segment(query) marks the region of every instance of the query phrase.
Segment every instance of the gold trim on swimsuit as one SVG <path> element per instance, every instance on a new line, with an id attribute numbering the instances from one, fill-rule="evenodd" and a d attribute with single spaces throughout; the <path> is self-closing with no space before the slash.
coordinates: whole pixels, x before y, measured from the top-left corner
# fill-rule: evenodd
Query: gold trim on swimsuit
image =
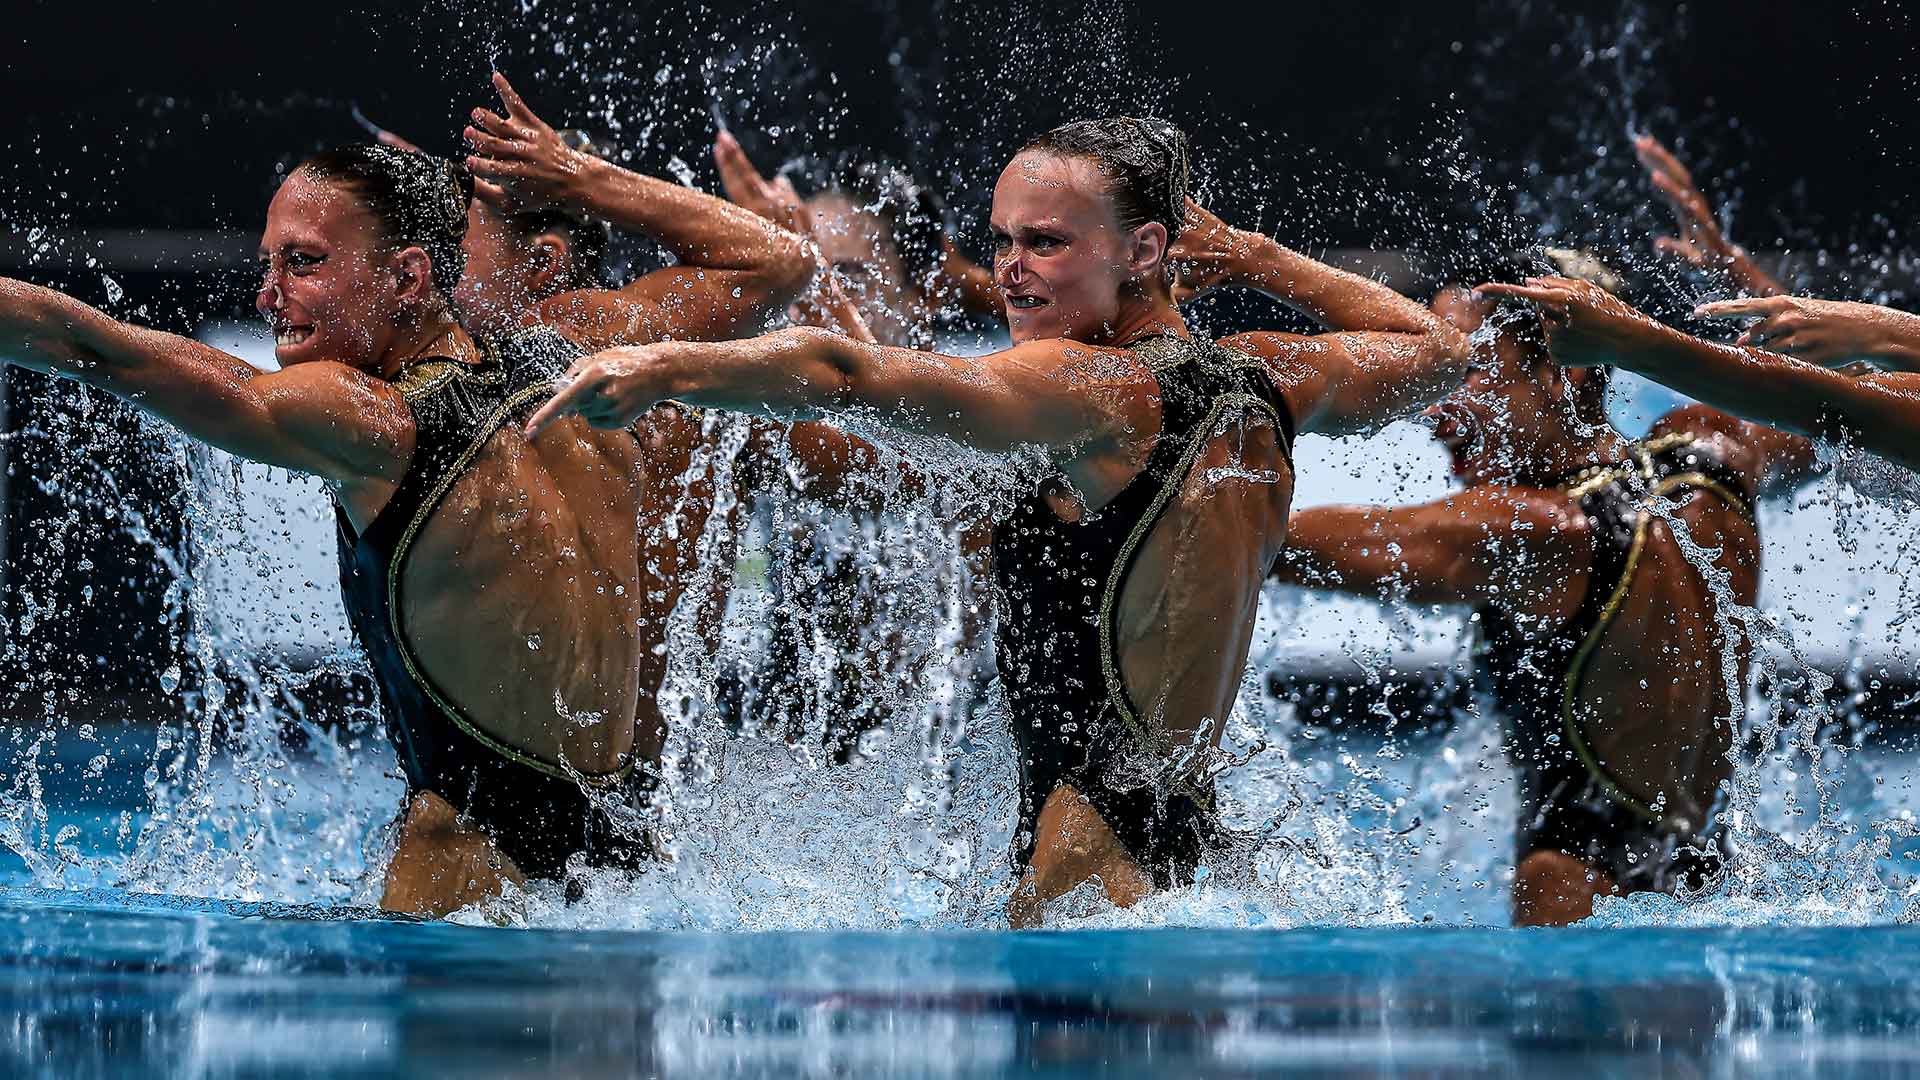
<path id="1" fill-rule="evenodd" d="M 402 623 L 400 595 L 401 576 L 409 549 L 428 518 L 458 478 L 514 410 L 552 391 L 545 383 L 529 386 L 505 399 L 476 431 L 474 438 L 421 503 L 394 548 L 387 575 L 389 617 L 396 648 L 411 678 L 453 724 L 487 749 L 504 758 L 556 778 L 573 780 L 597 788 L 609 788 L 624 780 L 636 765 L 633 758 L 609 773 L 587 773 L 507 745 L 472 723 L 458 706 L 446 699 L 417 663 Z M 408 401 L 433 393 L 457 379 L 471 378 L 497 386 L 488 376 L 505 377 L 495 371 L 473 372 L 470 365 L 435 361 L 416 366 L 428 370 Z"/>
<path id="2" fill-rule="evenodd" d="M 1284 423 L 1276 407 L 1264 399 L 1246 392 L 1228 392 L 1215 396 L 1204 419 L 1195 426 L 1173 470 L 1134 525 L 1115 558 L 1103 592 L 1098 618 L 1101 661 L 1108 699 L 1136 741 L 1136 749 L 1152 745 L 1152 736 L 1134 712 L 1117 660 L 1115 610 L 1126 572 L 1134 555 L 1190 473 L 1218 420 L 1233 405 L 1266 412 L 1280 438 L 1282 452 L 1290 457 L 1292 448 L 1285 435 Z M 1138 350 L 1143 360 L 1156 375 L 1175 369 L 1189 358 L 1178 354 L 1170 364 L 1152 355 L 1160 350 L 1150 343 Z M 1190 797 L 1203 806 L 1212 804 L 1213 793 L 1202 793 L 1189 777 L 1182 776 L 1175 781 Z M 1264 367 L 1256 359 L 1227 365 L 1232 370 Z"/>
<path id="3" fill-rule="evenodd" d="M 1568 666 L 1564 683 L 1561 710 L 1562 725 L 1578 758 L 1613 800 L 1646 820 L 1658 822 L 1665 817 L 1628 793 L 1617 783 L 1600 763 L 1583 736 L 1576 710 L 1577 698 L 1586 674 L 1586 668 L 1602 637 L 1617 616 L 1629 592 L 1651 528 L 1651 518 L 1642 501 L 1624 567 L 1593 627 L 1584 636 Z M 1677 472 L 1655 481 L 1652 455 L 1699 440 L 1691 433 L 1672 433 L 1633 446 L 1634 463 L 1596 467 L 1578 474 L 1563 489 L 1575 501 L 1612 482 L 1636 473 L 1651 485 L 1647 498 L 1662 498 L 1681 488 L 1698 488 L 1718 497 L 1750 520 L 1754 511 L 1751 501 L 1700 471 Z"/>

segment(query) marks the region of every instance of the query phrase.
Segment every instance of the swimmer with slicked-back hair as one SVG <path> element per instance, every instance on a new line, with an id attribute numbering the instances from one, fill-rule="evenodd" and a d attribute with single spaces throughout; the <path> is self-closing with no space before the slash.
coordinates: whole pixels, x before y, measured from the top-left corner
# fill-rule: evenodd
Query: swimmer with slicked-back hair
<path id="1" fill-rule="evenodd" d="M 714 329 L 746 277 L 763 280 L 762 315 L 804 289 L 813 268 L 800 240 L 718 199 L 626 174 L 609 188 L 703 233 L 707 278 L 686 266 L 623 293 L 564 291 L 500 333 L 469 331 L 455 311 L 474 179 L 461 165 L 387 145 L 363 144 L 314 155 L 292 171 L 272 198 L 261 240 L 257 307 L 274 333 L 280 370 L 267 373 L 196 341 L 119 322 L 63 294 L 0 279 L 0 358 L 107 389 L 206 443 L 243 457 L 322 477 L 331 487 L 341 534 L 341 588 L 352 626 L 371 659 L 386 727 L 408 787 L 381 903 L 394 910 L 437 916 L 499 894 L 511 882 L 564 879 L 571 861 L 631 867 L 652 856 L 643 789 L 660 748 L 658 628 L 680 588 L 675 567 L 657 565 L 634 522 L 680 482 L 661 468 L 647 442 L 685 422 L 666 410 L 616 432 L 576 424 L 536 446 L 524 439 L 519 422 L 552 393 L 552 379 L 587 347 Z M 482 163 L 493 177 L 537 191 L 540 167 L 523 151 L 539 132 L 531 112 L 497 79 L 515 128 Z"/>
<path id="2" fill-rule="evenodd" d="M 1283 540 L 1293 484 L 1291 444 L 1296 431 L 1343 432 L 1366 429 L 1436 399 L 1465 374 L 1464 337 L 1424 308 L 1372 282 L 1306 259 L 1259 235 L 1232 230 L 1200 211 L 1183 259 L 1207 269 L 1210 283 L 1260 287 L 1311 311 L 1339 332 L 1318 335 L 1246 334 L 1217 343 L 1192 337 L 1173 300 L 1170 256 L 1189 220 L 1186 136 L 1164 120 L 1115 118 L 1070 123 L 1032 140 L 1003 171 L 993 195 L 994 268 L 1014 346 L 977 359 L 877 346 L 806 328 L 721 345 L 677 344 L 610 350 L 575 364 L 569 385 L 529 422 L 530 433 L 570 415 L 615 428 L 669 398 L 784 418 L 852 409 L 905 431 L 942 436 L 991 452 L 1039 447 L 1055 473 L 995 528 L 991 550 L 998 589 L 996 645 L 1021 775 L 1019 882 L 1008 911 L 1015 926 L 1037 925 L 1045 903 L 1091 880 L 1113 903 L 1129 905 L 1156 889 L 1192 881 L 1203 855 L 1224 843 L 1214 804 L 1215 751 L 1241 680 L 1262 582 Z"/>
<path id="3" fill-rule="evenodd" d="M 1595 896 L 1702 885 L 1723 859 L 1714 804 L 1730 772 L 1734 706 L 1726 674 L 1730 663 L 1743 689 L 1747 644 L 1675 533 L 1710 553 L 1736 604 L 1757 600 L 1761 548 L 1753 501 L 1809 477 L 1814 454 L 1809 440 L 1753 425 L 1698 405 L 1662 416 L 1645 439 L 1630 443 L 1607 419 L 1607 369 L 1561 369 L 1548 358 L 1538 323 L 1457 286 L 1443 290 L 1433 306 L 1475 342 L 1474 367 L 1463 388 L 1425 412 L 1465 489 L 1431 502 L 1406 506 L 1328 506 L 1296 511 L 1276 579 L 1365 596 L 1473 607 L 1480 673 L 1505 729 L 1507 754 L 1518 772 L 1520 797 L 1511 903 L 1515 925 L 1562 925 L 1590 915 Z M 1571 252 L 1548 253 L 1609 287 L 1613 274 Z"/>

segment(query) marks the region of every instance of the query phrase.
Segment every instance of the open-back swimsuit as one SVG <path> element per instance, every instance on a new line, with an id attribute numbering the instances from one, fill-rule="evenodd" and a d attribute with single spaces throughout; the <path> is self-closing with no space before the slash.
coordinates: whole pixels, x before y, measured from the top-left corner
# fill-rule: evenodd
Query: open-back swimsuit
<path id="1" fill-rule="evenodd" d="M 404 574 L 412 544 L 450 488 L 505 423 L 520 422 L 553 393 L 553 382 L 582 351 L 552 331 L 538 328 L 499 342 L 480 342 L 486 359 L 478 365 L 433 357 L 410 364 L 391 382 L 407 400 L 415 425 L 415 446 L 409 466 L 392 498 L 363 532 L 357 533 L 336 503 L 343 598 L 355 633 L 370 658 L 381 699 L 386 730 L 406 777 L 409 796 L 427 790 L 439 795 L 486 834 L 520 871 L 533 878 L 559 878 L 571 854 L 585 851 L 590 863 L 635 866 L 650 853 L 644 833 L 633 825 L 645 795 L 641 776 L 630 761 L 608 774 L 587 774 L 498 741 L 479 728 L 424 671 L 403 628 Z"/>
<path id="2" fill-rule="evenodd" d="M 1648 508 L 1649 498 L 1677 499 L 1696 489 L 1721 499 L 1751 521 L 1753 512 L 1738 475 L 1692 435 L 1676 433 L 1633 445 L 1628 461 L 1585 468 L 1554 487 L 1578 503 L 1589 522 L 1595 546 L 1590 585 L 1575 616 L 1547 638 L 1531 636 L 1491 605 L 1477 608 L 1483 637 L 1479 664 L 1500 711 L 1509 724 L 1509 753 L 1521 773 L 1521 811 L 1517 837 L 1518 856 L 1541 850 L 1561 851 L 1603 869 L 1624 888 L 1669 891 L 1682 879 L 1696 886 L 1720 862 L 1720 832 L 1708 822 L 1677 822 L 1629 792 L 1596 752 L 1579 705 L 1587 663 L 1629 593 L 1655 515 Z M 1674 732 L 1676 741 L 1692 733 Z"/>
<path id="3" fill-rule="evenodd" d="M 1022 806 L 1016 854 L 1022 867 L 1032 859 L 1039 810 L 1059 785 L 1068 784 L 1083 795 L 1160 888 L 1190 882 L 1201 857 L 1217 840 L 1212 780 L 1166 776 L 1168 763 L 1127 690 L 1120 666 L 1116 628 L 1119 603 L 1140 550 L 1224 416 L 1262 413 L 1282 436 L 1281 452 L 1291 457 L 1292 418 L 1259 359 L 1210 342 L 1161 333 L 1130 346 L 1159 382 L 1162 428 L 1145 467 L 1111 502 L 1076 522 L 1063 521 L 1048 502 L 1046 488 L 1026 498 L 994 532 L 993 549 L 998 590 L 996 648 L 1019 760 Z"/>

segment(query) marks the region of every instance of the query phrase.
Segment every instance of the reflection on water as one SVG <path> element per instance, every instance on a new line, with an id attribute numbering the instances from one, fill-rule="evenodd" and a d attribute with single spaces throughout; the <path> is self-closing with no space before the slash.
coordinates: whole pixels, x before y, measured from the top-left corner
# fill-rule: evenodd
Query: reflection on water
<path id="1" fill-rule="evenodd" d="M 0 1038 L 9 1075 L 67 1076 L 146 1071 L 191 1075 L 386 1075 L 619 1074 L 726 1075 L 983 1075 L 1018 1069 L 1066 1073 L 1094 1067 L 1122 1075 L 1367 1075 L 1381 1069 L 1533 1075 L 1548 1068 L 1681 1070 L 1689 1075 L 1801 1074 L 1810 1067 L 1920 1068 L 1920 990 L 1907 975 L 1920 958 L 1920 929 L 1790 930 L 1759 936 L 1728 930 L 1519 932 L 1403 928 L 1394 930 L 762 935 L 510 933 L 376 920 L 319 921 L 261 908 L 171 910 L 175 902 L 96 894 L 83 900 L 15 890 L 0 902 L 0 997 L 15 1020 Z"/>

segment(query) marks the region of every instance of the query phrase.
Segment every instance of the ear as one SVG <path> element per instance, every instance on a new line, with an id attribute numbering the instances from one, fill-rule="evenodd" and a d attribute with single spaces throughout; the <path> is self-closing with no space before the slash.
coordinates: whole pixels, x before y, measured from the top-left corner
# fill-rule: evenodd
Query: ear
<path id="1" fill-rule="evenodd" d="M 1126 254 L 1128 270 L 1137 277 L 1148 278 L 1159 273 L 1164 264 L 1169 246 L 1167 228 L 1159 222 L 1148 222 L 1134 229 L 1129 237 Z"/>
<path id="2" fill-rule="evenodd" d="M 572 255 L 570 242 L 564 234 L 556 231 L 542 232 L 532 239 L 530 247 L 533 269 L 528 280 L 536 296 L 544 295 L 549 291 L 563 291 L 572 267 Z"/>
<path id="3" fill-rule="evenodd" d="M 433 296 L 434 289 L 430 258 L 423 249 L 415 246 L 403 249 L 396 257 L 396 269 L 398 280 L 397 294 L 402 301 L 424 302 Z"/>

